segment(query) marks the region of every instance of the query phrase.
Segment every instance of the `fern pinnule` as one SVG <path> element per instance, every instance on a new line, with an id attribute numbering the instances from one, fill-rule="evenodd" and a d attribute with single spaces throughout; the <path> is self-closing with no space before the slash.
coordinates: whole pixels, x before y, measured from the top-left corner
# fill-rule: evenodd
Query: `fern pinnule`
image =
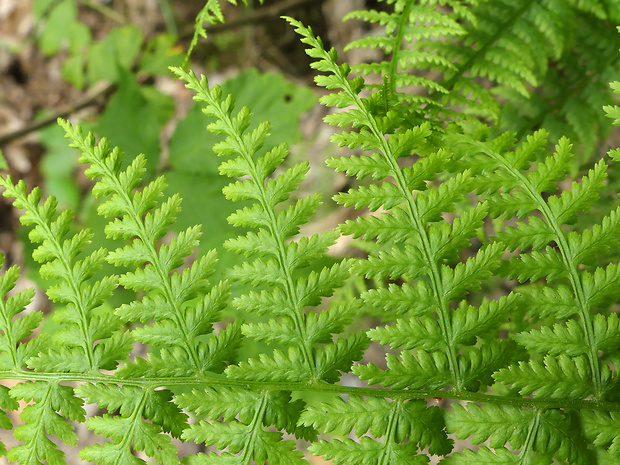
<path id="1" fill-rule="evenodd" d="M 221 6 L 222 0 L 206 0 L 204 5 L 196 16 L 193 35 L 187 50 L 185 58 L 182 64 L 183 69 L 187 66 L 191 55 L 198 43 L 200 37 L 207 39 L 207 31 L 205 27 L 205 22 L 209 27 L 219 23 L 223 24 L 225 21 Z M 237 0 L 227 0 L 229 4 L 237 5 Z M 242 1 L 247 5 L 247 0 Z M 261 4 L 264 0 L 260 0 Z"/>
<path id="2" fill-rule="evenodd" d="M 470 402 L 466 408 L 460 405 L 453 405 L 453 411 L 447 421 L 448 431 L 457 432 L 457 437 L 463 439 L 473 434 L 472 441 L 475 445 L 487 441 L 494 451 L 484 447 L 475 458 L 468 450 L 447 458 L 442 462 L 451 465 L 481 463 L 521 464 L 544 463 L 553 463 L 554 458 L 562 463 L 584 465 L 595 462 L 594 451 L 587 449 L 579 418 L 574 412 L 555 409 L 525 409 L 487 404 L 483 408 Z M 504 444 L 509 444 L 511 449 L 520 451 L 517 455 L 507 449 Z"/>
<path id="3" fill-rule="evenodd" d="M 28 288 L 9 296 L 9 292 L 13 291 L 20 276 L 19 266 L 13 265 L 7 269 L 0 277 L 0 331 L 2 331 L 0 338 L 0 370 L 4 371 L 21 370 L 25 368 L 29 359 L 45 349 L 45 338 L 43 337 L 22 341 L 30 336 L 36 330 L 43 319 L 43 314 L 39 311 L 24 312 L 27 306 L 31 303 L 35 293 L 33 288 Z M 4 257 L 0 256 L 0 264 L 4 264 Z"/>

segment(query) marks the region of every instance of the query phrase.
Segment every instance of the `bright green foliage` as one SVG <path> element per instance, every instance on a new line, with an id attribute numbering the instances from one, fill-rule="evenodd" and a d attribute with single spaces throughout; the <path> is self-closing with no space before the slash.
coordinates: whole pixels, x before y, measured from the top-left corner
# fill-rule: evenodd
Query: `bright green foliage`
<path id="1" fill-rule="evenodd" d="M 354 70 L 364 74 L 379 74 L 384 84 L 370 87 L 378 91 L 375 98 L 370 99 L 371 108 L 379 114 L 385 114 L 388 110 L 403 113 L 410 124 L 419 124 L 430 116 L 446 121 L 475 117 L 490 120 L 501 130 L 511 129 L 521 136 L 537 125 L 546 126 L 556 140 L 564 134 L 581 143 L 588 155 L 594 150 L 597 139 L 608 133 L 600 107 L 606 103 L 602 87 L 617 77 L 619 37 L 615 28 L 620 22 L 620 6 L 616 0 L 589 1 L 475 0 L 419 1 L 391 0 L 395 12 L 364 10 L 350 13 L 346 19 L 359 19 L 384 26 L 383 32 L 352 41 L 347 48 L 377 48 L 387 52 L 387 60 L 353 66 Z M 432 79 L 420 74 L 428 68 L 440 76 Z M 500 105 L 497 99 L 498 95 L 507 100 Z M 422 88 L 425 92 L 411 91 L 412 87 Z M 535 85 L 541 92 L 531 92 Z M 395 105 L 407 101 L 407 106 Z"/>
<path id="2" fill-rule="evenodd" d="M 341 371 L 348 372 L 352 362 L 360 359 L 368 343 L 364 334 L 356 333 L 332 341 L 332 333 L 340 332 L 358 310 L 355 302 L 315 314 L 307 308 L 319 305 L 324 297 L 329 297 L 346 280 L 348 263 L 344 261 L 319 270 L 307 271 L 308 265 L 317 265 L 338 236 L 335 231 L 296 240 L 290 240 L 317 210 L 321 197 L 315 195 L 284 204 L 303 179 L 309 167 L 307 163 L 295 165 L 275 177 L 270 177 L 288 153 L 285 143 L 262 152 L 271 127 L 265 122 L 249 132 L 251 114 L 246 106 L 234 115 L 234 101 L 231 95 L 223 99 L 220 86 L 209 87 L 206 78 L 200 79 L 178 68 L 173 71 L 188 83 L 188 88 L 196 92 L 195 100 L 206 103 L 204 114 L 216 119 L 207 127 L 212 133 L 225 135 L 225 139 L 213 147 L 217 155 L 235 157 L 220 164 L 220 173 L 227 176 L 248 177 L 230 184 L 223 189 L 226 197 L 234 201 L 242 200 L 254 202 L 232 214 L 228 219 L 232 225 L 258 229 L 225 243 L 225 248 L 255 260 L 230 268 L 229 275 L 232 279 L 255 286 L 267 285 L 267 290 L 249 292 L 234 299 L 233 303 L 239 310 L 278 317 L 264 322 L 244 325 L 241 332 L 258 341 L 272 343 L 276 342 L 289 349 L 285 351 L 278 349 L 228 368 L 226 372 L 231 379 L 316 384 L 325 381 L 333 383 L 339 379 Z M 263 431 L 266 409 L 277 411 L 278 406 L 270 398 L 271 394 L 268 390 L 254 402 L 254 416 L 242 425 L 228 421 L 233 437 L 242 434 L 245 439 L 226 442 L 218 447 L 227 447 L 233 453 L 243 450 L 244 456 L 252 456 L 257 461 L 279 457 L 287 463 L 298 463 L 297 454 L 290 447 L 276 446 L 273 434 Z M 194 436 L 209 445 L 214 443 L 214 431 L 222 431 L 222 425 L 206 422 L 192 429 Z M 295 430 L 296 417 L 290 417 L 293 412 L 287 407 L 281 412 L 286 430 Z M 209 402 L 214 393 L 208 393 L 205 402 Z M 267 422 L 281 429 L 283 425 Z M 217 420 L 218 414 L 209 419 Z"/>
<path id="3" fill-rule="evenodd" d="M 62 77 L 77 88 L 82 89 L 103 80 L 117 82 L 121 79 L 123 71 L 127 71 L 135 65 L 142 71 L 151 74 L 160 74 L 165 71 L 167 66 L 178 65 L 182 60 L 180 53 L 174 49 L 174 41 L 171 36 L 161 35 L 147 42 L 138 25 L 123 25 L 115 27 L 101 40 L 94 40 L 90 28 L 82 22 L 78 21 L 78 8 L 82 2 L 78 0 L 34 0 L 33 11 L 41 27 L 37 38 L 38 46 L 46 56 L 55 55 L 64 51 L 68 54 L 62 65 Z M 140 54 L 144 45 L 145 53 Z M 139 57 L 141 63 L 136 63 Z"/>
<path id="4" fill-rule="evenodd" d="M 200 37 L 207 39 L 207 33 L 204 24 L 214 25 L 225 21 L 221 6 L 221 0 L 206 0 L 205 4 L 198 14 L 196 18 L 194 29 L 194 33 L 191 41 L 184 61 L 182 65 L 184 68 L 187 64 L 190 56 L 197 44 Z M 237 0 L 226 0 L 230 3 L 235 5 L 237 4 Z M 247 5 L 247 0 L 243 0 L 243 3 Z M 264 0 L 260 0 L 261 4 Z"/>
<path id="5" fill-rule="evenodd" d="M 99 180 L 92 190 L 95 196 L 109 196 L 107 200 L 98 206 L 100 215 L 117 217 L 106 226 L 106 235 L 114 239 L 132 239 L 131 244 L 108 253 L 107 260 L 116 266 L 132 268 L 119 277 L 119 282 L 124 288 L 145 292 L 143 300 L 120 306 L 115 313 L 126 322 L 154 323 L 135 329 L 132 333 L 134 340 L 160 347 L 158 351 L 151 353 L 147 364 L 140 361 L 125 366 L 121 372 L 133 375 L 161 376 L 203 373 L 208 370 L 221 371 L 223 359 L 234 356 L 238 342 L 238 328 L 234 325 L 226 331 L 199 342 L 199 338 L 210 334 L 213 330 L 212 323 L 219 320 L 218 314 L 228 296 L 228 285 L 222 282 L 209 290 L 207 278 L 211 275 L 216 258 L 214 253 L 207 254 L 179 273 L 172 273 L 199 243 L 200 227 L 188 228 L 167 244 L 159 245 L 159 241 L 166 233 L 180 206 L 179 196 L 173 196 L 158 204 L 165 186 L 162 176 L 136 191 L 145 170 L 145 158 L 139 155 L 125 171 L 120 171 L 122 153 L 117 149 L 112 150 L 104 139 L 97 146 L 92 134 L 84 137 L 79 128 L 75 129 L 65 122 L 61 122 L 74 147 L 82 152 L 81 162 L 91 164 L 85 175 Z"/>
<path id="6" fill-rule="evenodd" d="M 66 418 L 76 421 L 84 421 L 85 412 L 82 407 L 82 400 L 74 396 L 73 389 L 67 386 L 62 386 L 56 381 L 49 382 L 26 382 L 18 385 L 11 389 L 11 397 L 34 403 L 25 407 L 20 416 L 23 423 L 16 428 L 14 434 L 16 438 L 24 442 L 24 444 L 11 449 L 8 455 L 8 459 L 22 464 L 39 464 L 43 460 L 50 464 L 64 464 L 64 453 L 57 449 L 57 445 L 49 439 L 47 435 L 54 435 L 67 444 L 73 445 L 77 444 L 77 436 L 73 430 L 73 426 L 66 422 Z"/>
<path id="7" fill-rule="evenodd" d="M 121 321 L 115 315 L 100 307 L 118 285 L 116 276 L 108 276 L 93 284 L 91 277 L 104 262 L 107 251 L 101 247 L 88 255 L 82 253 L 94 234 L 90 230 L 84 229 L 74 235 L 70 232 L 72 213 L 68 210 L 56 216 L 56 201 L 51 197 L 41 204 L 41 192 L 37 187 L 29 194 L 23 181 L 14 184 L 9 176 L 0 182 L 5 189 L 4 196 L 15 198 L 14 205 L 26 211 L 19 219 L 25 226 L 33 226 L 28 236 L 32 242 L 41 244 L 33 253 L 33 258 L 43 264 L 40 270 L 41 276 L 54 282 L 46 292 L 52 301 L 65 305 L 54 312 L 54 319 L 63 328 L 54 334 L 53 345 L 38 348 L 38 355 L 25 361 L 27 366 L 35 370 L 51 369 L 61 372 L 88 373 L 103 369 L 114 369 L 119 360 L 125 360 L 130 349 L 130 341 L 121 330 Z"/>
<path id="8" fill-rule="evenodd" d="M 13 436 L 23 443 L 8 451 L 8 459 L 23 464 L 66 462 L 56 443 L 76 444 L 72 422 L 82 422 L 103 439 L 80 450 L 82 460 L 104 464 L 140 464 L 144 455 L 166 465 L 180 462 L 172 438 L 210 448 L 182 459 L 185 464 L 302 464 L 309 453 L 341 465 L 425 464 L 437 455 L 441 464 L 617 464 L 620 453 L 619 355 L 620 344 L 618 243 L 620 215 L 616 202 L 617 169 L 602 156 L 590 161 L 595 130 L 607 118 L 618 126 L 620 110 L 598 86 L 618 64 L 618 1 L 392 1 L 390 11 L 362 11 L 349 16 L 385 26 L 381 32 L 354 42 L 350 47 L 382 49 L 386 60 L 351 68 L 300 22 L 288 17 L 314 61 L 317 84 L 327 89 L 320 102 L 334 109 L 325 120 L 339 129 L 331 140 L 356 152 L 327 160 L 327 165 L 351 179 L 349 188 L 333 197 L 339 205 L 360 210 L 358 217 L 322 234 L 299 234 L 320 208 L 320 194 L 298 195 L 310 163 L 287 163 L 288 147 L 266 121 L 254 122 L 249 107 L 236 108 L 233 96 L 182 68 L 173 68 L 204 109 L 222 175 L 233 179 L 222 192 L 239 207 L 227 219 L 243 232 L 226 240 L 223 246 L 241 258 L 220 277 L 214 250 L 196 255 L 203 226 L 178 226 L 181 196 L 168 193 L 163 176 L 144 182 L 151 166 L 143 154 L 124 161 L 121 150 L 65 121 L 60 122 L 94 184 L 99 214 L 109 219 L 104 233 L 121 244 L 110 251 L 88 247 L 93 235 L 87 228 L 74 232 L 71 212 L 56 213 L 56 201 L 6 177 L 0 183 L 23 214 L 44 277 L 54 281 L 48 291 L 60 329 L 49 336 L 37 334 L 42 315 L 29 309 L 33 291 L 14 292 L 19 270 L 10 266 L 0 278 L 0 365 L 4 378 L 20 380 L 14 388 L 0 388 L 0 408 L 15 411 L 18 399 L 27 402 Z M 364 241 L 365 258 L 332 257 L 328 252 L 343 233 Z M 136 300 L 113 309 L 109 298 L 120 287 L 136 293 Z M 199 23 L 223 20 L 218 2 L 208 1 Z M 116 266 L 116 274 L 92 279 L 104 262 Z M 108 411 L 85 419 L 85 402 Z M 450 436 L 479 447 L 455 451 Z M 363 74 L 380 74 L 378 85 L 367 85 Z M 203 156 L 187 141 L 187 159 Z M 230 315 L 246 315 L 248 321 L 221 321 Z M 3 411 L 0 426 L 13 427 Z M 193 136 L 184 126 L 178 138 Z M 150 116 L 161 124 L 163 112 Z"/>

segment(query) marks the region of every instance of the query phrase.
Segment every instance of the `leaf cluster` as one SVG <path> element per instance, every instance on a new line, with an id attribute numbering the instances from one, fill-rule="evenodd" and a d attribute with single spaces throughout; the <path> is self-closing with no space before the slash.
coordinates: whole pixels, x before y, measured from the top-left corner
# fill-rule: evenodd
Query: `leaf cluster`
<path id="1" fill-rule="evenodd" d="M 242 232 L 226 240 L 223 247 L 243 258 L 219 275 L 215 249 L 198 254 L 202 226 L 178 227 L 181 196 L 169 193 L 164 176 L 151 176 L 146 155 L 125 158 L 120 148 L 63 120 L 58 121 L 86 169 L 107 238 L 115 241 L 109 250 L 94 244 L 90 228 L 75 229 L 72 213 L 59 211 L 56 200 L 7 176 L 0 180 L 5 196 L 13 198 L 34 249 L 59 328 L 52 335 L 38 334 L 43 315 L 29 308 L 34 291 L 15 292 L 19 269 L 10 266 L 0 278 L 0 370 L 5 378 L 20 380 L 13 388 L 0 388 L 0 427 L 12 428 L 9 412 L 26 403 L 13 436 L 23 443 L 3 453 L 20 464 L 65 463 L 58 439 L 69 446 L 78 443 L 74 423 L 83 423 L 104 441 L 81 448 L 82 460 L 105 464 L 139 464 L 144 456 L 166 465 L 180 462 L 174 439 L 207 447 L 182 459 L 187 464 L 243 463 L 302 464 L 309 453 L 340 464 L 425 464 L 438 455 L 442 464 L 605 464 L 618 462 L 620 417 L 618 373 L 620 272 L 617 263 L 620 210 L 603 201 L 616 174 L 607 157 L 589 158 L 593 147 L 582 121 L 582 99 L 593 107 L 612 98 L 595 85 L 619 61 L 609 24 L 620 21 L 612 0 L 555 2 L 419 1 L 387 1 L 391 9 L 354 12 L 349 16 L 382 27 L 381 33 L 356 40 L 348 48 L 379 48 L 387 60 L 352 67 L 301 22 L 287 17 L 313 61 L 317 84 L 328 90 L 320 101 L 332 110 L 324 120 L 337 128 L 331 141 L 354 152 L 328 159 L 327 166 L 351 179 L 350 187 L 333 198 L 337 204 L 360 213 L 333 230 L 305 235 L 322 202 L 321 194 L 298 195 L 311 168 L 309 162 L 288 163 L 289 145 L 273 139 L 271 122 L 254 120 L 250 109 L 218 86 L 180 67 L 171 71 L 185 82 L 208 121 L 207 130 L 219 138 L 211 149 L 220 159 L 219 174 L 232 179 L 222 193 L 237 206 L 227 221 Z M 345 234 L 363 242 L 364 254 L 355 258 L 334 256 L 330 249 Z M 218 2 L 207 1 L 198 23 L 223 21 Z M 136 293 L 134 301 L 113 306 L 111 297 L 119 288 Z M 611 103 L 603 107 L 607 117 L 618 126 L 620 109 Z M 456 452 L 451 435 L 480 447 Z M 95 405 L 102 411 L 87 417 L 85 404 Z M 368 84 L 365 77 L 375 72 L 383 83 Z M 564 126 L 577 138 L 557 137 Z M 97 277 L 104 265 L 116 272 Z M 609 158 L 618 161 L 618 150 L 609 150 Z"/>

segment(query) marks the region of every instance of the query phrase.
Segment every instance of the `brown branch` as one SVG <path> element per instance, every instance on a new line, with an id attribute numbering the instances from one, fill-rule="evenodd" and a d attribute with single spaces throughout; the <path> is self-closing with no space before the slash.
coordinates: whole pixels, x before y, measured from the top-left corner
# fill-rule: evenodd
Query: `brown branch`
<path id="1" fill-rule="evenodd" d="M 117 89 L 117 84 L 111 83 L 93 95 L 89 96 L 73 105 L 64 108 L 50 116 L 34 122 L 14 131 L 8 132 L 4 134 L 0 134 L 0 146 L 30 133 L 46 127 L 55 123 L 59 117 L 64 118 L 79 110 L 96 103 L 98 99 L 108 96 Z M 286 11 L 302 7 L 307 5 L 323 3 L 323 0 L 285 0 L 271 6 L 257 9 L 251 14 L 226 23 L 214 25 L 206 26 L 205 29 L 208 33 L 216 33 L 252 24 L 265 19 L 270 18 L 278 17 Z M 193 27 L 190 32 L 182 35 L 181 39 L 191 37 L 193 33 Z"/>
<path id="2" fill-rule="evenodd" d="M 74 113 L 95 103 L 101 98 L 106 97 L 110 94 L 117 88 L 117 84 L 113 83 L 110 83 L 94 94 L 87 97 L 73 105 L 67 106 L 51 116 L 35 121 L 19 129 L 0 135 L 0 145 L 4 144 L 55 123 L 59 117 L 64 118 Z"/>

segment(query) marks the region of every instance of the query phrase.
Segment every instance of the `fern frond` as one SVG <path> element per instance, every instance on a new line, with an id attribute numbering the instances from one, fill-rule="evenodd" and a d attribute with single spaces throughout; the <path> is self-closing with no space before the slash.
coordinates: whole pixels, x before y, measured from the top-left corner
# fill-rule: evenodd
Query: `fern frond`
<path id="1" fill-rule="evenodd" d="M 219 320 L 219 314 L 229 296 L 229 287 L 226 283 L 216 286 L 208 292 L 208 278 L 213 272 L 216 259 L 215 251 L 210 252 L 180 273 L 173 273 L 199 243 L 200 227 L 190 227 L 166 244 L 159 245 L 160 240 L 174 221 L 180 208 L 180 199 L 176 196 L 171 197 L 158 206 L 165 185 L 162 177 L 156 179 L 140 190 L 136 189 L 145 170 L 145 156 L 137 156 L 124 172 L 120 170 L 122 154 L 118 148 L 112 149 L 105 139 L 96 144 L 92 133 L 85 137 L 79 127 L 73 128 L 68 122 L 60 121 L 74 147 L 82 152 L 81 162 L 90 164 L 85 175 L 99 180 L 93 190 L 96 196 L 109 196 L 98 208 L 99 214 L 118 217 L 105 227 L 108 237 L 132 239 L 132 243 L 109 254 L 106 260 L 117 266 L 133 266 L 135 270 L 121 274 L 120 282 L 124 287 L 136 291 L 147 291 L 147 295 L 141 304 L 135 302 L 118 308 L 115 313 L 129 322 L 128 315 L 139 321 L 155 320 L 154 324 L 142 326 L 132 332 L 134 339 L 162 348 L 150 354 L 151 366 L 140 364 L 148 370 L 143 375 L 162 376 L 168 366 L 170 373 L 201 374 L 223 368 L 219 359 L 223 353 L 214 354 L 213 350 L 205 350 L 200 338 L 208 335 L 214 346 L 219 337 L 212 334 L 212 323 Z M 232 339 L 228 344 L 219 346 L 233 359 L 240 336 L 237 332 L 237 345 Z M 123 370 L 129 369 L 135 377 L 137 369 L 126 366 Z"/>
<path id="2" fill-rule="evenodd" d="M 461 173 L 434 187 L 427 186 L 423 181 L 434 179 L 441 160 L 445 163 L 450 154 L 442 150 L 431 152 L 428 148 L 432 130 L 428 123 L 412 128 L 396 129 L 396 121 L 389 113 L 383 120 L 373 113 L 371 102 L 359 96 L 363 83 L 359 78 L 348 79 L 350 69 L 345 65 L 338 65 L 335 50 L 327 51 L 310 29 L 289 18 L 308 47 L 307 53 L 316 60 L 312 67 L 331 74 L 317 77 L 317 83 L 331 89 L 340 89 L 338 93 L 326 96 L 322 101 L 325 105 L 352 106 L 351 110 L 330 115 L 326 121 L 341 126 L 352 125 L 360 127 L 359 134 L 345 131 L 334 138 L 339 144 L 375 150 L 374 155 L 328 160 L 331 166 L 359 177 L 371 171 L 360 171 L 360 160 L 368 167 L 378 168 L 373 178 L 393 177 L 394 183 L 382 188 L 389 193 L 389 200 L 373 200 L 364 189 L 337 196 L 336 200 L 347 205 L 378 207 L 381 203 L 392 208 L 380 216 L 362 217 L 355 221 L 347 221 L 342 228 L 343 233 L 387 244 L 378 255 L 352 268 L 368 277 L 380 277 L 416 279 L 415 286 L 406 284 L 368 291 L 362 296 L 367 304 L 378 305 L 381 310 L 396 313 L 407 312 L 412 316 L 436 315 L 443 343 L 439 343 L 436 333 L 430 341 L 424 332 L 406 347 L 441 349 L 441 354 L 420 354 L 420 365 L 413 362 L 417 357 L 402 352 L 402 364 L 394 358 L 387 362 L 398 372 L 387 376 L 384 385 L 419 386 L 419 379 L 431 369 L 438 369 L 432 379 L 445 378 L 443 363 L 447 362 L 452 379 L 447 383 L 462 389 L 465 381 L 458 367 L 449 302 L 462 299 L 470 289 L 477 289 L 479 280 L 489 277 L 503 251 L 501 243 L 491 244 L 465 263 L 453 267 L 444 263 L 445 258 L 454 256 L 461 247 L 468 245 L 485 215 L 487 205 L 482 205 L 455 219 L 451 228 L 435 224 L 442 219 L 442 213 L 452 211 L 455 204 L 469 188 L 470 176 L 468 172 Z M 401 338 L 407 338 L 409 327 L 430 328 L 435 326 L 428 318 L 425 323 L 400 321 Z M 411 169 L 401 168 L 397 160 L 415 151 L 423 156 Z M 378 382 L 377 371 L 375 366 L 367 374 L 364 367 L 355 368 L 366 379 Z M 387 329 L 390 341 L 398 341 L 398 329 Z M 441 360 L 442 368 L 422 361 Z M 448 228 L 454 232 L 453 238 L 446 240 Z M 408 376 L 404 373 L 406 366 L 415 372 Z"/>
<path id="3" fill-rule="evenodd" d="M 333 459 L 338 463 L 377 463 L 377 457 L 390 463 L 425 463 L 424 457 L 417 454 L 417 448 L 429 447 L 429 452 L 433 454 L 442 454 L 451 449 L 451 442 L 442 431 L 443 424 L 437 408 L 427 409 L 424 402 L 412 401 L 405 402 L 400 400 L 389 402 L 384 399 L 362 398 L 355 396 L 350 396 L 347 403 L 339 398 L 330 404 L 323 404 L 318 408 L 309 408 L 301 416 L 300 423 L 308 426 L 312 426 L 325 433 L 336 433 L 343 436 L 350 434 L 355 428 L 355 437 L 362 438 L 359 443 L 350 439 L 318 442 L 311 446 L 311 452 L 316 455 L 322 455 L 327 459 Z M 368 431 L 376 438 L 385 437 L 383 442 L 376 441 L 364 436 Z M 407 440 L 409 444 L 399 444 Z"/>
<path id="4" fill-rule="evenodd" d="M 524 163 L 519 155 L 522 149 L 502 155 L 486 144 L 464 138 L 454 146 L 458 149 L 484 154 L 496 167 L 488 166 L 484 169 L 514 179 L 502 190 L 503 196 L 495 196 L 495 212 L 502 212 L 503 200 L 519 191 L 529 211 L 537 210 L 542 218 L 528 222 L 528 226 L 511 229 L 507 235 L 512 248 L 519 245 L 521 253 L 510 260 L 507 273 L 510 278 L 518 277 L 521 282 L 538 280 L 545 277 L 549 283 L 558 280 L 569 281 L 570 291 L 562 283 L 556 290 L 534 291 L 539 296 L 560 297 L 567 306 L 558 305 L 557 317 L 564 318 L 576 313 L 578 320 L 516 336 L 529 349 L 540 349 L 544 359 L 544 365 L 537 361 L 500 371 L 497 377 L 509 376 L 511 384 L 529 393 L 540 389 L 549 396 L 554 392 L 582 396 L 593 394 L 600 399 L 611 383 L 610 369 L 601 362 L 594 338 L 593 320 L 595 307 L 604 305 L 618 294 L 618 267 L 613 264 L 595 269 L 592 273 L 582 267 L 590 261 L 596 247 L 596 240 L 601 238 L 603 250 L 615 244 L 617 240 L 604 238 L 614 230 L 617 215 L 614 211 L 604 218 L 600 226 L 568 234 L 563 229 L 563 225 L 576 223 L 578 215 L 591 208 L 592 202 L 598 198 L 598 193 L 604 186 L 607 164 L 601 159 L 579 182 L 573 181 L 571 189 L 545 199 L 542 195 L 553 191 L 562 171 L 567 169 L 566 160 L 570 157 L 571 145 L 567 139 L 562 139 L 556 146 L 556 153 L 533 167 L 544 166 L 543 170 L 531 169 L 525 174 L 521 171 L 529 167 L 530 162 Z M 575 389 L 554 385 L 563 369 L 570 370 L 578 382 Z M 541 135 L 536 133 L 523 144 L 526 148 L 540 145 Z M 536 250 L 552 240 L 556 246 L 547 245 L 544 253 L 534 250 L 528 253 L 526 247 L 536 242 Z M 480 185 L 485 186 L 484 172 L 480 178 Z M 585 350 L 579 350 L 578 335 Z M 522 383 L 515 378 L 523 374 Z M 591 382 L 591 390 L 584 386 Z M 547 174 L 556 171 L 552 177 Z M 548 309 L 542 315 L 550 314 Z M 518 239 L 522 233 L 526 237 Z M 544 177 L 549 181 L 541 182 Z M 547 382 L 542 381 L 549 375 Z"/>
<path id="5" fill-rule="evenodd" d="M 219 155 L 237 155 L 236 169 L 230 172 L 230 161 L 225 164 L 225 171 L 230 174 L 248 174 L 249 178 L 229 185 L 224 191 L 226 196 L 232 200 L 248 199 L 258 202 L 251 207 L 237 211 L 229 220 L 234 224 L 259 228 L 258 234 L 252 233 L 226 244 L 229 249 L 251 256 L 259 250 L 261 257 L 232 269 L 230 275 L 233 279 L 257 284 L 264 283 L 276 286 L 270 293 L 250 293 L 235 299 L 234 304 L 241 308 L 265 314 L 265 303 L 270 314 L 288 316 L 298 334 L 297 341 L 302 343 L 289 351 L 288 355 L 296 354 L 294 360 L 282 352 L 273 353 L 278 360 L 298 367 L 305 366 L 311 379 L 318 377 L 317 364 L 325 348 L 313 347 L 306 336 L 308 317 L 303 308 L 318 305 L 323 297 L 330 297 L 336 288 L 343 284 L 348 275 L 348 264 L 344 262 L 294 280 L 292 272 L 321 258 L 337 237 L 337 232 L 287 242 L 299 232 L 299 225 L 306 223 L 319 205 L 320 197 L 314 196 L 295 201 L 288 208 L 278 205 L 288 199 L 308 170 L 307 163 L 296 165 L 274 178 L 268 178 L 275 168 L 275 163 L 281 161 L 286 154 L 286 150 L 282 145 L 262 156 L 257 155 L 268 135 L 269 123 L 263 123 L 249 133 L 250 115 L 248 109 L 242 108 L 237 115 L 233 115 L 234 104 L 230 96 L 223 101 L 219 86 L 210 89 L 204 77 L 200 82 L 194 75 L 176 69 L 175 73 L 188 82 L 188 87 L 197 92 L 195 100 L 206 102 L 205 114 L 217 118 L 208 127 L 210 131 L 228 136 L 214 148 Z M 253 326 L 254 333 L 261 339 L 270 339 L 269 334 L 256 334 L 256 330 L 263 326 Z M 265 356 L 264 362 L 277 369 L 277 362 Z M 281 312 L 276 308 L 281 297 L 280 306 L 287 311 Z M 253 364 L 262 365 L 257 361 L 250 361 L 248 367 Z M 325 324 L 330 324 L 330 318 L 324 318 Z M 231 367 L 231 373 L 236 372 L 237 368 Z M 313 320 L 314 325 L 322 320 Z"/>
<path id="6" fill-rule="evenodd" d="M 82 406 L 82 400 L 74 396 L 72 387 L 60 385 L 58 381 L 49 382 L 25 382 L 17 385 L 11 389 L 10 394 L 15 399 L 22 399 L 26 402 L 35 402 L 25 407 L 20 416 L 24 423 L 15 428 L 14 436 L 25 443 L 12 448 L 7 455 L 8 460 L 17 462 L 21 464 L 39 464 L 45 461 L 50 464 L 56 464 L 60 465 L 66 463 L 64 454 L 48 436 L 53 434 L 66 444 L 77 445 L 77 435 L 74 431 L 74 426 L 67 422 L 67 418 L 74 421 L 84 421 L 85 412 Z"/>
<path id="7" fill-rule="evenodd" d="M 5 188 L 3 196 L 15 198 L 15 207 L 26 210 L 19 220 L 25 225 L 34 227 L 29 235 L 30 240 L 40 244 L 33 254 L 33 258 L 42 263 L 41 276 L 56 282 L 47 292 L 51 300 L 66 305 L 55 312 L 54 318 L 63 328 L 54 335 L 55 347 L 49 347 L 27 361 L 31 369 L 76 372 L 94 372 L 100 369 L 110 369 L 115 367 L 119 360 L 126 359 L 130 346 L 129 338 L 120 335 L 121 321 L 111 312 L 98 311 L 100 307 L 118 285 L 117 276 L 108 276 L 91 285 L 93 274 L 102 267 L 107 251 L 101 248 L 88 255 L 84 254 L 85 247 L 90 243 L 93 233 L 88 228 L 72 235 L 70 231 L 73 214 L 68 210 L 56 216 L 57 201 L 51 197 L 41 204 L 41 191 L 37 188 L 28 194 L 24 181 L 14 184 L 11 178 L 0 178 L 0 185 Z"/>

